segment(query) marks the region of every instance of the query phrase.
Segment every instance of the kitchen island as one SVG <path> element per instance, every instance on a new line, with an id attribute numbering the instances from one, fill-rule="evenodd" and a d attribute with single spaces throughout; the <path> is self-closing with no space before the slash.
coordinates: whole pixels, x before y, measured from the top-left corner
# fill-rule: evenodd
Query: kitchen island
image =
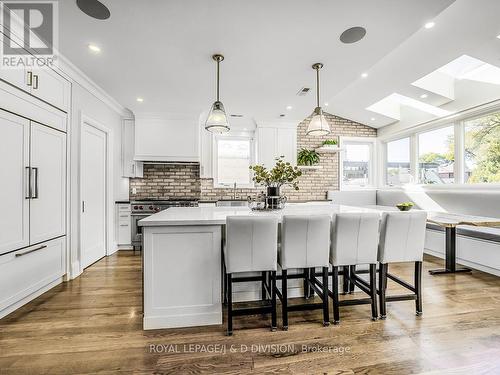
<path id="1" fill-rule="evenodd" d="M 143 228 L 143 273 L 144 312 L 143 329 L 149 329 L 183 327 L 222 324 L 222 257 L 223 231 L 227 216 L 240 215 L 274 215 L 280 218 L 286 214 L 332 214 L 342 212 L 382 212 L 377 208 L 367 208 L 329 204 L 310 203 L 312 204 L 289 204 L 283 210 L 269 211 L 252 211 L 247 207 L 187 207 L 171 208 L 143 219 L 139 223 Z M 239 283 L 233 292 L 233 301 L 246 301 L 259 299 L 261 290 L 258 282 L 252 283 Z M 288 297 L 298 297 L 303 295 L 301 280 L 292 280 L 297 283 L 289 282 Z"/>

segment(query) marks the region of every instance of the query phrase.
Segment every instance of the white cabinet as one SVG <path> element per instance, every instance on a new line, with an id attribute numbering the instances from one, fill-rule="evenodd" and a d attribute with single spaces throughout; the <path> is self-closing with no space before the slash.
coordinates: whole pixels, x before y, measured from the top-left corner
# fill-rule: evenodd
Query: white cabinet
<path id="1" fill-rule="evenodd" d="M 7 254 L 0 256 L 0 318 L 9 313 L 17 307 L 27 302 L 26 297 L 41 293 L 44 287 L 60 280 L 65 273 L 65 249 L 66 237 L 62 237 Z"/>
<path id="2" fill-rule="evenodd" d="M 143 177 L 143 163 L 134 160 L 134 153 L 135 147 L 134 143 L 135 137 L 135 124 L 133 119 L 124 119 L 122 125 L 122 177 Z"/>
<path id="3" fill-rule="evenodd" d="M 42 100 L 51 105 L 60 109 L 67 113 L 69 109 L 69 102 L 71 86 L 70 82 L 56 72 L 52 69 L 46 66 L 33 68 L 29 67 L 23 68 L 14 68 L 10 69 L 0 68 L 0 79 Z M 5 36 L 2 36 L 6 39 L 5 43 L 12 43 L 18 45 L 17 43 L 10 40 Z"/>
<path id="4" fill-rule="evenodd" d="M 8 213 L 0 218 L 1 235 L 0 240 L 0 254 L 45 241 L 66 234 L 66 134 L 59 131 L 37 123 L 28 121 L 22 117 L 0 110 L 0 135 L 3 141 L 3 145 L 0 149 L 0 155 L 3 161 L 0 168 L 0 179 L 1 184 L 0 197 L 4 205 L 4 212 Z"/>
<path id="5" fill-rule="evenodd" d="M 70 84 L 68 81 L 53 70 L 47 67 L 41 68 L 32 69 L 31 73 L 32 77 L 31 94 L 60 109 L 68 113 L 69 102 Z M 27 76 L 29 77 L 31 71 L 28 71 Z"/>
<path id="6" fill-rule="evenodd" d="M 131 209 L 130 204 L 126 203 L 118 203 L 116 206 L 116 215 L 117 231 L 116 229 L 117 237 L 117 242 L 118 246 L 131 246 Z"/>
<path id="7" fill-rule="evenodd" d="M 271 169 L 275 164 L 275 159 L 281 156 L 285 157 L 284 159 L 294 165 L 296 165 L 297 153 L 297 134 L 295 125 L 288 126 L 259 126 L 256 131 L 257 147 L 257 162 Z"/>
<path id="8" fill-rule="evenodd" d="M 30 153 L 32 175 L 31 180 L 33 188 L 30 204 L 30 243 L 37 243 L 65 234 L 66 190 L 66 134 L 43 125 L 32 122 L 31 126 Z"/>
<path id="9" fill-rule="evenodd" d="M 28 186 L 29 182 L 29 132 L 30 126 L 28 120 L 0 110 L 0 131 L 2 142 L 0 149 L 0 177 L 1 185 L 0 194 L 3 204 L 3 212 L 8 214 L 0 215 L 0 254 L 29 245 L 29 198 Z"/>
<path id="10" fill-rule="evenodd" d="M 198 129 L 199 124 L 197 116 L 181 116 L 177 117 L 159 116 L 154 117 L 150 116 L 146 117 L 136 116 L 135 123 L 135 155 L 134 160 L 139 161 L 189 162 L 200 162 L 199 152 Z"/>

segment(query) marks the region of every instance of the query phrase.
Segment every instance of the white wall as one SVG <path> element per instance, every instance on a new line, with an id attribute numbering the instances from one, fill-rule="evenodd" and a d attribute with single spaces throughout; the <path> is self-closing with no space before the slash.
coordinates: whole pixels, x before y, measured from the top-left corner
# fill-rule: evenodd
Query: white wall
<path id="1" fill-rule="evenodd" d="M 70 218 L 70 232 L 71 236 L 70 251 L 70 277 L 75 278 L 80 272 L 79 256 L 80 236 L 80 197 L 79 193 L 80 185 L 80 148 L 81 116 L 83 115 L 101 124 L 105 127 L 111 130 L 111 146 L 113 154 L 112 173 L 112 180 L 113 202 L 117 200 L 128 200 L 129 194 L 129 180 L 121 176 L 122 172 L 121 165 L 121 133 L 122 115 L 117 112 L 80 85 L 77 83 L 73 83 L 72 88 L 72 99 L 70 133 L 70 141 L 71 149 L 70 159 L 71 179 L 69 192 L 71 201 Z M 113 222 L 109 229 L 110 230 L 109 237 L 112 241 L 112 245 L 108 244 L 108 253 L 116 251 L 116 247 L 114 229 L 114 223 L 115 217 L 114 212 L 110 212 Z"/>

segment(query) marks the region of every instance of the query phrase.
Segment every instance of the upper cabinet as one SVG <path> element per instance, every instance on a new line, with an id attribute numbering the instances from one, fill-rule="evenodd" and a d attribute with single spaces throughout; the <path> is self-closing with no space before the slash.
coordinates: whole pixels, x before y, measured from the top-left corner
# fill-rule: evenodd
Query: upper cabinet
<path id="1" fill-rule="evenodd" d="M 297 135 L 296 124 L 277 124 L 267 123 L 265 124 L 258 124 L 256 132 L 257 150 L 257 162 L 271 169 L 275 164 L 276 160 L 275 159 L 283 155 L 285 160 L 293 165 L 296 165 L 297 157 Z"/>
<path id="2" fill-rule="evenodd" d="M 122 151 L 122 177 L 143 177 L 143 163 L 134 160 L 135 150 L 135 123 L 134 119 L 124 119 L 122 125 L 122 145 L 121 143 Z"/>
<path id="3" fill-rule="evenodd" d="M 200 162 L 199 143 L 199 122 L 197 115 L 191 116 L 186 115 L 172 116 L 163 115 L 155 116 L 145 116 L 137 115 L 135 122 L 135 161 L 181 162 Z"/>
<path id="4" fill-rule="evenodd" d="M 65 112 L 69 112 L 69 103 L 71 83 L 51 68 L 46 67 L 33 67 L 15 68 L 9 69 L 0 67 L 0 79 L 28 93 Z M 10 40 L 10 43 L 17 44 L 16 42 Z M 8 37 L 4 36 L 5 40 Z"/>

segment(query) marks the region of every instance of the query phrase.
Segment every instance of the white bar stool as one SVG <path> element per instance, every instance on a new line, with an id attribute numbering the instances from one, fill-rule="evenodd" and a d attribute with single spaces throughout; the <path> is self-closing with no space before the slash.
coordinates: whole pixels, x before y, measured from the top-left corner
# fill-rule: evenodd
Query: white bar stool
<path id="1" fill-rule="evenodd" d="M 333 266 L 332 279 L 332 291 L 334 318 L 334 324 L 340 323 L 339 307 L 348 305 L 371 304 L 372 314 L 372 320 L 376 320 L 378 314 L 377 309 L 376 270 L 380 215 L 377 213 L 340 213 L 333 216 L 332 227 L 332 234 L 330 256 L 330 262 Z M 350 283 L 356 285 L 364 292 L 368 294 L 369 298 L 352 299 L 339 301 L 338 292 L 339 287 L 338 278 L 339 273 L 338 268 L 341 266 L 355 266 L 368 263 L 369 267 L 370 281 L 368 282 L 356 275 L 355 267 L 350 267 L 351 271 L 346 275 L 346 271 L 343 276 L 348 279 Z"/>
<path id="2" fill-rule="evenodd" d="M 271 330 L 276 331 L 276 283 L 278 228 L 278 217 L 236 216 L 228 216 L 226 222 L 226 244 L 224 248 L 224 255 L 225 273 L 227 288 L 227 334 L 232 335 L 233 316 L 271 313 Z M 268 285 L 265 276 L 261 279 L 271 298 L 271 306 L 233 310 L 232 301 L 232 282 L 238 282 L 237 278 L 233 279 L 233 274 L 244 272 L 264 272 L 270 274 L 270 285 Z M 240 281 L 251 281 L 250 278 L 243 277 Z"/>
<path id="3" fill-rule="evenodd" d="M 282 311 L 283 329 L 288 330 L 288 311 L 323 309 L 323 326 L 329 325 L 328 293 L 328 278 L 331 217 L 326 215 L 284 215 L 282 220 L 281 233 L 281 248 L 279 254 L 279 261 L 282 271 L 282 289 L 276 292 L 282 303 Z M 304 292 L 307 298 L 306 290 L 310 287 L 314 289 L 323 302 L 288 306 L 287 285 L 288 278 L 301 278 L 304 277 L 305 283 Z M 322 284 L 317 281 L 314 270 L 317 267 L 322 267 Z M 304 274 L 288 275 L 288 269 L 304 269 Z"/>
<path id="4" fill-rule="evenodd" d="M 379 265 L 379 286 L 378 291 L 380 302 L 380 319 L 386 319 L 386 301 L 392 301 L 415 300 L 416 306 L 416 315 L 422 315 L 422 263 L 425 238 L 427 215 L 425 211 L 411 211 L 409 212 L 396 212 L 384 213 L 382 217 L 382 223 L 378 256 Z M 391 274 L 388 273 L 388 264 L 397 262 L 414 262 L 415 266 L 413 286 Z M 386 296 L 387 277 L 414 293 L 403 295 Z"/>

